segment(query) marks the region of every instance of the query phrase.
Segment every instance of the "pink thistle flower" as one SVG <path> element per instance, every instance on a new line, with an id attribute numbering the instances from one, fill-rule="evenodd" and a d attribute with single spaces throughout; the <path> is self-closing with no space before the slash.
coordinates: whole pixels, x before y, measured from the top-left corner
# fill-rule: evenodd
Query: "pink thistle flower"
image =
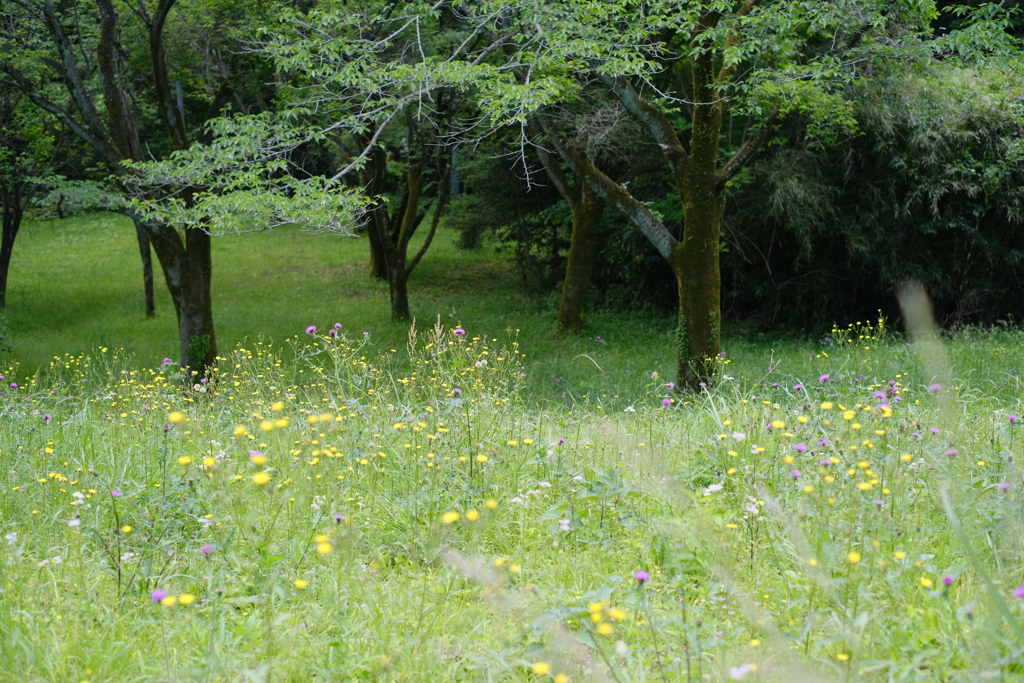
<path id="1" fill-rule="evenodd" d="M 798 443 L 793 446 L 793 447 L 797 452 L 802 453 L 806 451 L 807 450 L 807 446 L 802 443 Z"/>
<path id="2" fill-rule="evenodd" d="M 306 334 L 310 335 L 314 334 L 317 330 L 317 328 L 315 325 L 311 325 L 306 328 Z"/>
<path id="3" fill-rule="evenodd" d="M 160 589 L 155 589 L 151 594 L 151 599 L 155 602 L 159 603 L 167 596 L 166 592 Z"/>
<path id="4" fill-rule="evenodd" d="M 634 572 L 634 578 L 641 584 L 650 579 L 650 573 L 644 570 L 638 570 Z M 1021 587 L 1024 588 L 1024 586 Z"/>

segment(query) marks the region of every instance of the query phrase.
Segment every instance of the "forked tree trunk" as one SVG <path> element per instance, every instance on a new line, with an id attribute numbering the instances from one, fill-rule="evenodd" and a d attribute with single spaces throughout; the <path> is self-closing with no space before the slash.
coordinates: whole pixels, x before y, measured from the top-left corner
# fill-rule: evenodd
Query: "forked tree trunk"
<path id="1" fill-rule="evenodd" d="M 143 269 L 143 273 L 145 304 L 145 314 L 147 318 L 151 318 L 155 316 L 155 300 L 153 268 L 152 264 L 150 240 L 145 229 L 137 219 L 134 223 Z"/>
<path id="2" fill-rule="evenodd" d="M 569 334 L 577 332 L 583 328 L 592 271 L 598 251 L 598 241 L 597 236 L 604 207 L 604 201 L 589 185 L 583 184 L 582 190 L 570 204 L 572 215 L 572 233 L 565 276 L 559 308 L 556 318 L 556 333 Z"/>
<path id="3" fill-rule="evenodd" d="M 191 229 L 186 231 L 184 242 L 173 227 L 161 224 L 147 223 L 145 225 L 165 277 L 178 320 L 181 367 L 187 372 L 185 379 L 190 383 L 203 376 L 216 359 L 217 349 L 212 313 L 211 280 L 210 236 L 201 230 Z"/>

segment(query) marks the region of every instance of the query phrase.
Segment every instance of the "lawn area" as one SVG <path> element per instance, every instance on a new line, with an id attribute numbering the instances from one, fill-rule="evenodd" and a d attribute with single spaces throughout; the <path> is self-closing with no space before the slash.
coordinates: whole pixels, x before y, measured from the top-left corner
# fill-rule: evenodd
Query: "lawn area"
<path id="1" fill-rule="evenodd" d="M 388 321 L 384 288 L 363 278 L 364 243 L 278 231 L 219 240 L 214 254 L 223 360 L 203 390 L 185 394 L 161 361 L 174 337 L 170 304 L 161 291 L 158 320 L 144 321 L 130 229 L 95 217 L 29 227 L 20 243 L 9 303 L 20 380 L 0 394 L 0 681 L 647 681 L 1024 681 L 1024 477 L 1019 374 L 1024 335 L 1013 329 L 963 331 L 937 344 L 909 342 L 876 321 L 822 332 L 818 339 L 767 342 L 729 336 L 719 382 L 697 395 L 671 391 L 670 322 L 599 311 L 588 334 L 570 340 L 550 338 L 550 313 L 519 294 L 515 276 L 494 252 L 458 252 L 445 234 L 412 283 L 413 310 L 442 318 L 443 329 L 420 324 L 415 339 Z M 344 325 L 337 339 L 325 333 L 336 320 Z"/>

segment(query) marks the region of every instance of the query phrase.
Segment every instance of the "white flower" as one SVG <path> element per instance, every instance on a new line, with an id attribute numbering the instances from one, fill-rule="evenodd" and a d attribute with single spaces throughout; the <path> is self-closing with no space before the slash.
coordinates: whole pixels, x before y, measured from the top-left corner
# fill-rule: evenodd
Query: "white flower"
<path id="1" fill-rule="evenodd" d="M 9 544 L 14 544 L 17 540 L 17 532 L 12 532 L 5 535 L 5 539 L 7 540 Z"/>
<path id="2" fill-rule="evenodd" d="M 37 566 L 40 568 L 42 568 L 48 565 L 49 564 L 49 560 L 43 560 L 39 562 Z"/>
<path id="3" fill-rule="evenodd" d="M 559 526 L 561 531 L 569 531 L 571 522 L 567 519 L 558 519 Z"/>
<path id="4" fill-rule="evenodd" d="M 628 654 L 628 645 L 624 641 L 620 640 L 615 645 L 615 652 L 617 656 L 624 657 Z"/>
<path id="5" fill-rule="evenodd" d="M 78 527 L 80 524 L 80 520 L 76 519 L 72 519 L 68 521 L 68 526 L 71 527 Z"/>
<path id="6" fill-rule="evenodd" d="M 723 489 L 723 484 L 711 484 L 704 490 L 703 495 L 705 496 L 709 496 Z"/>
<path id="7" fill-rule="evenodd" d="M 736 431 L 732 435 L 732 437 L 735 441 L 740 442 L 744 441 L 746 437 L 745 433 Z"/>
<path id="8" fill-rule="evenodd" d="M 624 412 L 636 412 L 635 408 L 632 406 L 627 406 L 624 410 Z"/>
<path id="9" fill-rule="evenodd" d="M 81 500 L 85 498 L 85 494 L 81 492 L 74 492 L 70 495 L 74 498 Z"/>
<path id="10" fill-rule="evenodd" d="M 546 481 L 542 481 L 537 485 L 541 488 L 549 488 L 553 485 Z"/>
<path id="11" fill-rule="evenodd" d="M 729 672 L 730 678 L 734 680 L 740 680 L 752 671 L 756 670 L 756 665 L 744 664 L 738 667 L 730 667 Z"/>
<path id="12" fill-rule="evenodd" d="M 755 514 L 759 514 L 759 509 L 756 503 L 748 503 L 744 509 L 751 513 Z"/>
<path id="13" fill-rule="evenodd" d="M 524 503 L 523 499 L 517 496 L 512 499 L 511 500 L 512 503 L 524 504 Z"/>
<path id="14" fill-rule="evenodd" d="M 59 556 L 54 556 L 51 561 L 55 564 L 59 564 L 62 562 L 62 558 Z"/>

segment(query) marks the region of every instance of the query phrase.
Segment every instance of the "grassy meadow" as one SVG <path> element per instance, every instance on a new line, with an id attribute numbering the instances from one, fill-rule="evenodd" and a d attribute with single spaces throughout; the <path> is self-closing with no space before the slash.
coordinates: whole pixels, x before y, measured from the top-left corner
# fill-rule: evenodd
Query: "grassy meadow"
<path id="1" fill-rule="evenodd" d="M 587 334 L 570 340 L 549 337 L 551 312 L 523 296 L 515 275 L 493 251 L 458 252 L 444 233 L 410 283 L 417 333 L 389 323 L 385 288 L 364 278 L 365 242 L 277 231 L 215 241 L 215 291 L 222 360 L 211 380 L 185 395 L 162 359 L 174 352 L 174 313 L 158 279 L 158 319 L 146 321 L 130 226 L 100 216 L 27 226 L 15 250 L 7 311 L 16 347 L 6 360 L 0 431 L 0 681 L 830 681 L 1024 681 L 1024 479 L 1019 372 L 1024 365 L 1024 334 L 1013 329 L 963 331 L 938 343 L 908 341 L 876 321 L 824 330 L 817 339 L 758 342 L 727 335 L 719 383 L 697 396 L 673 392 L 670 320 L 598 311 Z"/>

